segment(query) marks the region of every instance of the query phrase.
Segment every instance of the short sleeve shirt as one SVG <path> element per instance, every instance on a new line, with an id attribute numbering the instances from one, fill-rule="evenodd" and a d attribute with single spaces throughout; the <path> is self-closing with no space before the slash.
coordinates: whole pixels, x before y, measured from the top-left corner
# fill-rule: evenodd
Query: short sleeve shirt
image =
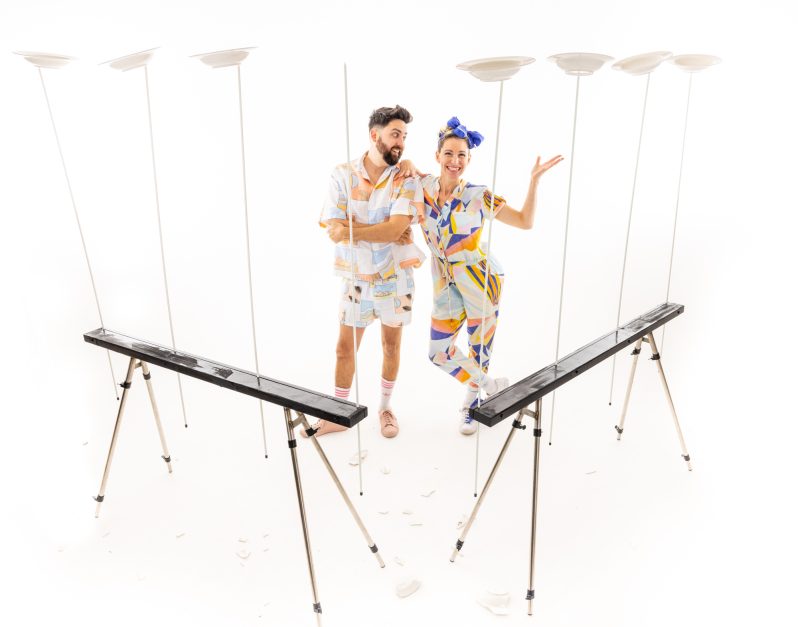
<path id="1" fill-rule="evenodd" d="M 358 160 L 337 166 L 332 173 L 319 222 L 322 227 L 328 227 L 328 221 L 335 219 L 348 220 L 348 211 L 352 212 L 353 223 L 361 225 L 376 224 L 389 220 L 391 216 L 402 215 L 411 217 L 411 223 L 417 223 L 423 216 L 423 192 L 419 179 L 410 177 L 400 181 L 394 180 L 398 169 L 395 165 L 387 167 L 376 183 L 371 182 L 364 165 L 365 155 Z M 420 266 L 426 256 L 415 244 L 400 245 L 389 243 L 359 241 L 353 246 L 355 275 L 358 279 L 371 281 L 392 279 L 400 269 Z M 353 269 L 349 242 L 335 244 L 334 273 L 349 278 Z"/>
<path id="2" fill-rule="evenodd" d="M 494 216 L 507 204 L 503 198 L 493 194 L 484 186 L 471 184 L 461 179 L 455 189 L 450 199 L 442 206 L 438 206 L 437 199 L 440 186 L 439 177 L 427 176 L 422 179 L 424 198 L 424 219 L 421 224 L 425 239 L 433 255 L 444 262 L 477 265 L 487 258 L 479 243 L 485 220 L 490 215 L 492 202 Z M 492 257 L 491 264 L 500 273 L 498 265 Z"/>

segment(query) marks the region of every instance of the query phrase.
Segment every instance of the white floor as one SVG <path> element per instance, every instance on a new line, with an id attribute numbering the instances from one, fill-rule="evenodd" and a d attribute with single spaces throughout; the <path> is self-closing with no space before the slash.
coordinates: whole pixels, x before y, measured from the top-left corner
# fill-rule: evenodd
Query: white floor
<path id="1" fill-rule="evenodd" d="M 473 505 L 475 439 L 457 434 L 450 399 L 430 393 L 442 376 L 431 368 L 408 364 L 394 403 L 403 429 L 395 441 L 379 438 L 372 416 L 362 424 L 364 496 L 358 496 L 358 470 L 347 462 L 356 453 L 355 433 L 327 436 L 321 441 L 388 565 L 380 571 L 308 441 L 300 441 L 299 452 L 320 597 L 326 625 L 484 624 L 545 625 L 790 624 L 784 600 L 792 584 L 780 572 L 795 556 L 790 492 L 779 476 L 790 443 L 769 439 L 741 408 L 703 394 L 703 386 L 674 371 L 671 384 L 695 469 L 687 472 L 652 362 L 641 360 L 623 442 L 614 439 L 621 393 L 612 409 L 606 405 L 608 362 L 577 379 L 559 393 L 553 445 L 542 447 L 535 618 L 527 617 L 525 600 L 529 562 L 532 456 L 531 429 L 517 434 L 457 563 L 448 563 L 460 519 Z M 2 543 L 5 601 L 1 612 L 19 625 L 63 623 L 133 625 L 312 625 L 311 594 L 281 411 L 266 406 L 270 458 L 263 459 L 256 401 L 192 380 L 184 380 L 191 425 L 185 430 L 177 410 L 175 375 L 155 368 L 154 381 L 161 403 L 175 473 L 167 475 L 141 379 L 134 382 L 100 519 L 93 519 L 94 502 L 110 437 L 115 405 L 109 386 L 99 385 L 83 399 L 89 410 L 85 416 L 44 395 L 31 395 L 29 401 L 62 412 L 56 420 L 15 422 L 9 413 L 2 457 L 8 506 Z M 508 422 L 480 432 L 479 480 L 483 482 L 510 427 Z M 484 591 L 501 589 L 511 593 L 508 616 L 494 616 L 475 602 Z M 64 371 L 52 386 L 69 396 L 68 388 L 84 388 L 81 373 Z M 418 578 L 422 588 L 404 600 L 394 595 L 395 584 L 406 578 Z M 625 354 L 619 361 L 619 389 L 623 387 L 630 360 Z M 364 400 L 374 401 L 374 385 L 364 386 Z M 95 348 L 76 346 L 94 352 L 101 373 L 104 357 Z"/>
<path id="2" fill-rule="evenodd" d="M 236 94 L 233 71 L 209 71 L 187 55 L 212 49 L 257 45 L 243 72 L 259 351 L 264 374 L 322 391 L 331 390 L 337 283 L 329 274 L 331 249 L 315 222 L 327 175 L 344 151 L 341 63 L 348 60 L 353 153 L 365 147 L 364 121 L 372 107 L 401 101 L 416 115 L 406 153 L 428 170 L 438 126 L 452 114 L 460 115 L 488 136 L 468 172 L 476 182 L 490 181 L 496 91 L 453 69 L 462 60 L 504 54 L 533 54 L 539 60 L 507 86 L 497 191 L 521 202 L 533 156 L 567 153 L 571 136 L 573 85 L 544 56 L 579 49 L 624 56 L 657 49 L 718 54 L 725 62 L 697 78 L 693 86 L 671 298 L 687 308 L 668 328 L 663 361 L 695 470 L 687 472 L 653 363 L 641 359 L 623 442 L 614 438 L 630 357 L 619 354 L 613 406 L 608 408 L 610 362 L 581 375 L 557 394 L 553 445 L 542 450 L 535 616 L 527 617 L 532 461 L 532 430 L 518 433 L 456 564 L 448 562 L 460 519 L 473 506 L 475 440 L 456 433 L 459 386 L 426 360 L 429 270 L 417 272 L 416 321 L 406 329 L 394 404 L 403 430 L 393 442 L 380 439 L 374 422 L 379 367 L 377 334 L 370 330 L 361 352 L 361 400 L 373 413 L 362 425 L 364 495 L 359 497 L 355 434 L 328 436 L 321 441 L 388 564 L 380 571 L 308 441 L 298 448 L 325 627 L 457 624 L 547 627 L 796 626 L 796 421 L 794 344 L 796 247 L 795 192 L 796 98 L 784 66 L 795 31 L 794 9 L 776 1 L 740 6 L 693 2 L 461 3 L 456 7 L 408 2 L 400 23 L 368 2 L 347 12 L 337 3 L 282 3 L 279 10 L 246 0 L 231 1 L 226 16 L 215 3 L 138 2 L 135 12 L 91 0 L 58 3 L 40 0 L 0 5 L 0 67 L 6 94 L 0 101 L 0 333 L 0 625 L 309 626 L 315 621 L 282 412 L 266 405 L 269 458 L 264 460 L 256 400 L 184 378 L 189 429 L 183 427 L 175 375 L 154 368 L 153 379 L 175 468 L 168 476 L 142 381 L 135 381 L 100 518 L 93 511 L 116 410 L 106 356 L 80 337 L 99 323 L 37 73 L 7 49 L 69 52 L 82 60 L 46 77 L 109 328 L 166 344 L 169 340 L 154 212 L 142 76 L 97 67 L 104 59 L 160 45 L 151 76 L 158 171 L 178 348 L 252 369 L 252 349 L 243 246 Z M 614 326 L 644 79 L 605 70 L 582 83 L 561 349 L 570 352 Z M 568 170 L 563 166 L 543 183 L 534 232 L 498 228 L 493 241 L 507 272 L 492 372 L 516 381 L 553 361 Z M 652 79 L 621 321 L 661 303 L 665 293 L 687 76 L 667 65 Z M 510 425 L 481 431 L 478 476 L 484 482 Z M 475 600 L 491 588 L 511 594 L 508 616 L 491 615 Z M 310 198 L 307 203 L 275 201 L 275 181 Z M 389 67 L 349 31 L 396 53 Z M 400 600 L 394 586 L 407 577 L 422 582 L 416 594 Z M 551 400 L 545 403 L 544 440 L 550 432 Z M 113 357 L 118 380 L 126 360 Z"/>

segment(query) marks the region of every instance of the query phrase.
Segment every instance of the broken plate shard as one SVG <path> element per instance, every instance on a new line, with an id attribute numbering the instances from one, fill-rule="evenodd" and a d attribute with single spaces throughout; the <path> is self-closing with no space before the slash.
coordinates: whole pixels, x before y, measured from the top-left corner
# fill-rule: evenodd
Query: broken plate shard
<path id="1" fill-rule="evenodd" d="M 503 590 L 489 590 L 481 595 L 476 601 L 483 607 L 487 609 L 492 613 L 498 615 L 509 615 L 509 608 L 510 594 Z"/>
<path id="2" fill-rule="evenodd" d="M 369 450 L 363 449 L 360 453 L 360 455 L 356 454 L 351 457 L 348 463 L 353 466 L 358 466 L 360 462 L 366 459 Z"/>
<path id="3" fill-rule="evenodd" d="M 403 509 L 402 512 L 402 514 L 407 515 L 412 515 L 413 513 L 414 512 L 410 509 Z"/>
<path id="4" fill-rule="evenodd" d="M 436 489 L 435 488 L 431 488 L 421 493 L 422 498 L 423 497 L 429 497 L 433 494 L 435 493 Z"/>
<path id="5" fill-rule="evenodd" d="M 390 474 L 391 470 L 387 465 L 382 465 L 380 469 L 383 475 L 384 474 Z"/>
<path id="6" fill-rule="evenodd" d="M 240 559 L 245 560 L 249 558 L 251 554 L 250 552 L 244 549 L 241 550 L 235 553 Z"/>
<path id="7" fill-rule="evenodd" d="M 404 566 L 404 562 L 403 561 L 400 557 L 397 556 L 393 558 L 393 560 L 396 564 L 400 566 Z"/>
<path id="8" fill-rule="evenodd" d="M 398 597 L 405 598 L 416 592 L 420 588 L 421 582 L 414 578 L 406 578 L 398 583 L 395 590 Z"/>

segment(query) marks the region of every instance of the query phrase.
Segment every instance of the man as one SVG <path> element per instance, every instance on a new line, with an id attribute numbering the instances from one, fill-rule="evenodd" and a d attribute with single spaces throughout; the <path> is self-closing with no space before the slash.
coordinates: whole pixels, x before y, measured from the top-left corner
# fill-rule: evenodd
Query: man
<path id="1" fill-rule="evenodd" d="M 397 419 L 391 408 L 391 399 L 399 369 L 402 326 L 410 324 L 414 290 L 412 268 L 420 266 L 424 259 L 423 253 L 412 243 L 409 226 L 423 214 L 423 191 L 417 179 L 396 177 L 411 115 L 405 108 L 398 106 L 375 109 L 369 119 L 370 148 L 360 159 L 336 167 L 332 175 L 320 222 L 335 243 L 335 273 L 343 278 L 342 295 L 339 307 L 339 335 L 336 348 L 335 397 L 348 399 L 355 370 L 354 328 L 358 348 L 366 327 L 376 319 L 380 319 L 383 351 L 381 391 L 379 414 L 381 434 L 387 438 L 395 437 L 399 430 Z M 317 436 L 346 429 L 339 425 L 322 420 L 314 426 Z M 349 212 L 352 216 L 353 244 L 349 243 Z"/>

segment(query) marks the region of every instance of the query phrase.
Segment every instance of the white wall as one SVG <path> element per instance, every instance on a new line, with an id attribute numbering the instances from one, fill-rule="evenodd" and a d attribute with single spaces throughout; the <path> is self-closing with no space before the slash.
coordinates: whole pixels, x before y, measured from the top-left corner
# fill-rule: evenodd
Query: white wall
<path id="1" fill-rule="evenodd" d="M 346 157 L 342 65 L 348 63 L 352 155 L 366 150 L 366 119 L 373 108 L 399 102 L 414 113 L 405 156 L 431 170 L 437 128 L 453 114 L 486 136 L 467 173 L 470 181 L 490 183 L 496 138 L 497 84 L 483 84 L 453 67 L 462 60 L 507 54 L 531 55 L 539 60 L 505 85 L 496 189 L 520 205 L 534 158 L 563 153 L 567 160 L 542 180 L 536 229 L 519 233 L 497 223 L 493 246 L 508 273 L 493 368 L 516 380 L 553 361 L 575 83 L 545 58 L 561 51 L 592 51 L 622 57 L 657 49 L 718 54 L 724 63 L 694 77 L 671 296 L 687 310 L 669 329 L 665 352 L 672 389 L 697 458 L 713 469 L 708 491 L 726 496 L 713 512 L 726 523 L 729 553 L 747 543 L 752 555 L 734 567 L 734 583 L 742 589 L 755 570 L 764 590 L 779 590 L 778 565 L 796 557 L 791 506 L 796 413 L 789 390 L 796 373 L 788 339 L 794 317 L 796 252 L 794 244 L 796 107 L 787 46 L 798 24 L 789 3 L 615 2 L 403 4 L 308 2 L 269 6 L 238 0 L 225 3 L 4 2 L 0 8 L 0 50 L 43 50 L 79 57 L 67 70 L 43 71 L 108 327 L 165 344 L 170 342 L 161 272 L 142 69 L 120 74 L 97 63 L 159 45 L 149 69 L 158 182 L 177 345 L 184 350 L 248 368 L 253 367 L 248 308 L 235 69 L 210 70 L 188 55 L 228 47 L 258 46 L 242 67 L 250 214 L 260 359 L 263 373 L 322 391 L 331 387 L 337 282 L 330 274 L 331 247 L 316 221 L 329 170 Z M 32 564 L 52 569 L 52 547 L 97 531 L 82 519 L 90 510 L 73 504 L 95 488 L 114 409 L 105 355 L 82 342 L 81 333 L 100 326 L 37 71 L 17 55 L 0 55 L 3 95 L 0 101 L 0 278 L 2 282 L 2 438 L 5 538 L 12 556 L 1 569 L 11 585 Z M 645 80 L 607 69 L 581 81 L 562 341 L 563 352 L 575 349 L 613 327 Z M 622 322 L 664 301 L 688 76 L 667 63 L 652 75 L 638 177 Z M 426 313 L 430 305 L 428 269 L 419 272 L 416 321 L 405 333 L 402 376 L 406 389 L 455 401 L 460 390 L 426 363 Z M 183 437 L 174 378 L 164 373 L 159 400 L 175 437 Z M 373 401 L 378 360 L 375 331 L 361 359 L 363 402 Z M 189 419 L 221 431 L 202 405 L 209 393 L 191 380 L 185 384 Z M 606 408 L 609 363 L 589 374 L 592 403 Z M 279 412 L 270 407 L 267 417 L 273 447 L 283 440 Z M 226 395 L 223 400 L 254 415 L 251 405 Z M 726 576 L 708 560 L 706 577 Z M 615 385 L 617 400 L 627 371 L 621 368 Z M 91 458 L 81 457 L 82 442 L 90 440 Z M 117 379 L 125 364 L 115 357 Z M 260 444 L 252 431 L 252 455 Z"/>

